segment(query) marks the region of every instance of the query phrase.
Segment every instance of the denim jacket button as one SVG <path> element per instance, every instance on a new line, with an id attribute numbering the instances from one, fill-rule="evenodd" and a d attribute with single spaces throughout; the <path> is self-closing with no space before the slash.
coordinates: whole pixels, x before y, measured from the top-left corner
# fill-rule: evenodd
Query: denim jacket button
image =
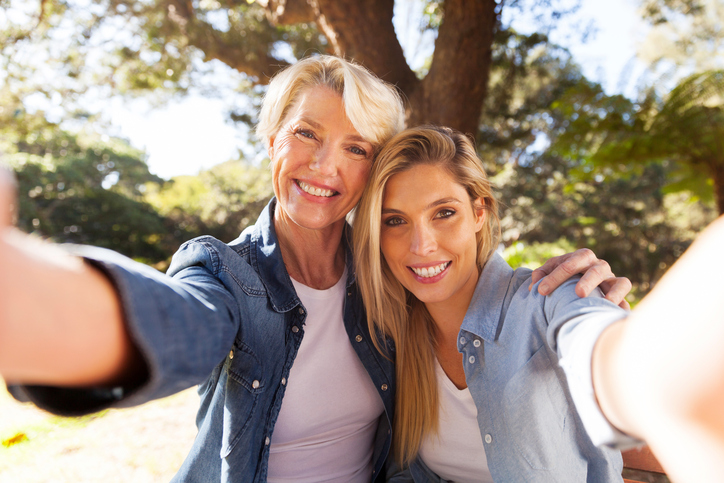
<path id="1" fill-rule="evenodd" d="M 265 446 L 268 446 L 270 443 L 270 439 L 271 438 L 267 437 L 265 439 Z"/>
<path id="2" fill-rule="evenodd" d="M 255 389 L 256 389 L 260 386 L 260 382 L 258 380 L 254 380 L 252 383 L 252 387 Z"/>
<path id="3" fill-rule="evenodd" d="M 470 364 L 473 364 L 475 361 L 475 357 L 471 355 L 468 360 Z"/>
<path id="4" fill-rule="evenodd" d="M 299 308 L 299 314 L 304 315 L 305 312 L 303 308 Z"/>
<path id="5" fill-rule="evenodd" d="M 462 346 L 463 345 L 466 343 L 466 339 L 464 337 L 460 337 L 459 342 Z"/>
<path id="6" fill-rule="evenodd" d="M 286 385 L 286 378 L 284 377 L 282 377 L 281 382 L 282 385 Z"/>
<path id="7" fill-rule="evenodd" d="M 388 389 L 388 385 L 386 384 L 382 384 L 381 387 L 382 391 L 386 391 Z"/>
<path id="8" fill-rule="evenodd" d="M 291 332 L 298 333 L 299 331 L 299 330 L 298 326 L 293 326 L 291 330 L 293 331 Z"/>
<path id="9" fill-rule="evenodd" d="M 230 350 L 229 355 L 229 359 L 233 359 L 234 358 L 234 354 L 233 350 L 234 349 Z"/>
<path id="10" fill-rule="evenodd" d="M 363 339 L 364 338 L 360 335 L 357 335 L 355 338 L 355 339 L 357 342 L 361 342 Z"/>
<path id="11" fill-rule="evenodd" d="M 490 434 L 486 434 L 484 439 L 487 444 L 490 444 L 492 441 L 492 436 Z"/>
<path id="12" fill-rule="evenodd" d="M 481 343 L 479 339 L 475 339 L 473 343 L 474 347 L 478 348 L 479 346 L 480 348 Z"/>

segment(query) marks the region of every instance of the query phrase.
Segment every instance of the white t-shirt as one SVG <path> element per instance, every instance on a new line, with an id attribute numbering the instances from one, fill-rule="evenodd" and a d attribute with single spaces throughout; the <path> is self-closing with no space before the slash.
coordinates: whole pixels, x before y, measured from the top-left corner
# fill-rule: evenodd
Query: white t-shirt
<path id="1" fill-rule="evenodd" d="M 367 482 L 371 481 L 374 437 L 377 429 L 378 420 L 384 409 L 382 401 L 373 383 L 352 347 L 343 323 L 343 313 L 347 275 L 346 270 L 339 282 L 328 290 L 316 290 L 292 280 L 296 291 L 307 311 L 303 338 L 290 372 L 284 397 L 271 439 L 268 482 Z"/>
<path id="2" fill-rule="evenodd" d="M 435 358 L 436 374 L 440 404 L 439 413 L 439 435 L 427 435 L 423 440 L 419 455 L 427 466 L 443 479 L 455 482 L 474 482 L 493 483 L 488 467 L 487 461 L 477 419 L 477 409 L 468 388 L 460 390 L 450 380 Z"/>

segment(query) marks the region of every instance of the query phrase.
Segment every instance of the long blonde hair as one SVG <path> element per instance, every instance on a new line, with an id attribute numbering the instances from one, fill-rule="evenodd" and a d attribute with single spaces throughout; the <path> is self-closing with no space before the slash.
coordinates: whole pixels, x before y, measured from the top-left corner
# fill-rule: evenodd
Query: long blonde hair
<path id="1" fill-rule="evenodd" d="M 370 178 L 357 210 L 354 225 L 354 240 L 357 282 L 367 311 L 367 320 L 371 334 L 380 333 L 394 341 L 397 385 L 393 445 L 395 456 L 401 464 L 407 465 L 416 457 L 424 435 L 438 433 L 438 393 L 434 367 L 435 355 L 435 325 L 426 307 L 395 278 L 383 256 L 380 247 L 382 202 L 386 185 L 391 177 L 420 164 L 427 164 L 442 167 L 467 191 L 471 201 L 481 198 L 487 211 L 483 228 L 477 234 L 477 263 L 480 270 L 495 250 L 500 236 L 498 207 L 485 172 L 471 140 L 459 132 L 443 127 L 424 126 L 404 131 L 392 138 L 379 154 L 373 166 Z M 380 346 L 373 336 L 378 350 L 389 356 Z"/>

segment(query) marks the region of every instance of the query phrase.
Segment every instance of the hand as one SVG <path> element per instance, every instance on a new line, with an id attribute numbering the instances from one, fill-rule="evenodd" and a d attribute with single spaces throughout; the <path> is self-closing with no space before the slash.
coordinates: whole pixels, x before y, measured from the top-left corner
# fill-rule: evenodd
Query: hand
<path id="1" fill-rule="evenodd" d="M 543 280 L 537 289 L 541 295 L 548 295 L 565 281 L 577 274 L 582 272 L 583 276 L 576 285 L 576 293 L 581 297 L 587 297 L 596 287 L 600 287 L 607 299 L 625 309 L 631 308 L 625 298 L 633 286 L 627 277 L 615 277 L 607 261 L 598 259 L 590 249 L 585 248 L 553 258 L 546 261 L 544 265 L 533 271 L 529 291 L 536 282 Z"/>

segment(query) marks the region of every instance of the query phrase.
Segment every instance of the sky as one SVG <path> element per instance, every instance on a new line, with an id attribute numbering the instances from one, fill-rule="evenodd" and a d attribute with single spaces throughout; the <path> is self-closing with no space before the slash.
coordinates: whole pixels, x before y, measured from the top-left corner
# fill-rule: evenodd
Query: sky
<path id="1" fill-rule="evenodd" d="M 111 104 L 110 117 L 119 135 L 128 139 L 133 146 L 146 151 L 150 171 L 164 179 L 180 175 L 194 175 L 202 170 L 236 157 L 244 142 L 236 128 L 225 120 L 224 100 L 190 96 L 180 100 L 172 101 L 163 107 L 150 109 L 141 101 L 125 102 L 117 99 Z M 635 59 L 636 43 L 643 38 L 645 27 L 635 9 L 636 3 L 629 0 L 582 0 L 580 11 L 563 19 L 562 24 L 551 35 L 551 41 L 568 48 L 588 79 L 600 82 L 608 94 L 621 93 L 631 95 L 634 91 L 636 74 L 644 68 Z M 531 30 L 532 20 L 519 15 L 509 19 L 518 31 L 528 34 Z M 577 28 L 592 22 L 597 32 L 583 44 L 575 33 Z M 402 43 L 414 41 L 402 38 Z"/>

